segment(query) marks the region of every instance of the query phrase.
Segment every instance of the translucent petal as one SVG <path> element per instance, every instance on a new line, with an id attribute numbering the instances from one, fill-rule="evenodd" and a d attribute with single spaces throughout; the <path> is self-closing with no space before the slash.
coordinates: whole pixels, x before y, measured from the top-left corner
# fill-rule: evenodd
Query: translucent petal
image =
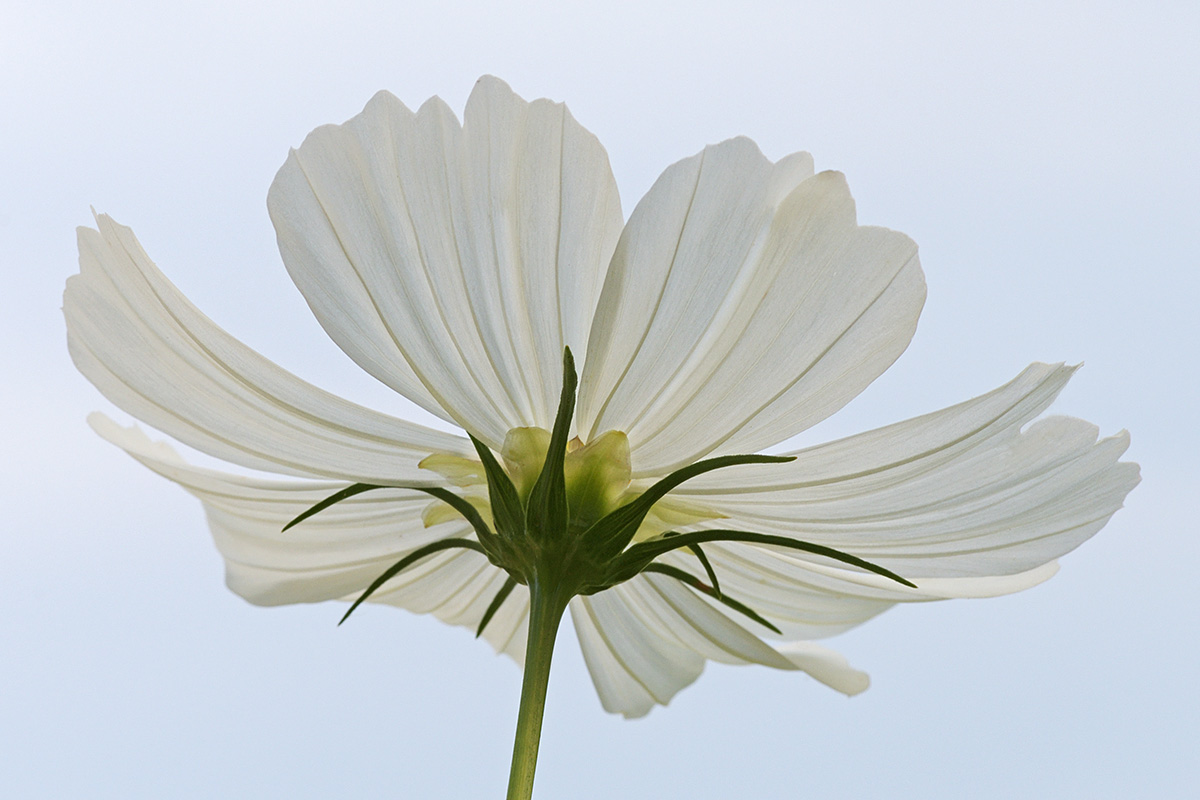
<path id="1" fill-rule="evenodd" d="M 820 421 L 849 401 L 894 361 L 910 340 L 926 293 L 913 242 L 898 232 L 856 225 L 854 204 L 842 177 L 835 172 L 811 176 L 811 161 L 802 153 L 772 165 L 748 139 L 735 139 L 714 146 L 667 169 L 635 209 L 617 247 L 600 300 L 581 380 L 578 425 L 587 438 L 609 429 L 625 430 L 633 447 L 635 475 L 662 473 L 715 453 L 751 452 L 778 442 Z"/>
<path id="2" fill-rule="evenodd" d="M 594 596 L 576 598 L 571 605 L 572 616 L 587 665 L 605 710 L 631 717 L 643 716 L 657 704 L 667 704 L 676 692 L 693 682 L 700 674 L 707 658 L 731 664 L 756 663 L 787 670 L 802 670 L 839 691 L 852 695 L 866 688 L 867 678 L 831 650 L 804 642 L 784 644 L 778 649 L 764 642 L 741 621 L 733 619 L 723 607 L 709 601 L 672 578 L 655 574 L 646 574 Z M 679 561 L 674 555 L 663 560 Z"/>
<path id="3" fill-rule="evenodd" d="M 711 543 L 704 546 L 720 580 L 723 591 L 763 615 L 782 631 L 784 641 L 790 642 L 824 638 L 844 632 L 871 619 L 899 602 L 918 602 L 954 598 L 995 596 L 1024 590 L 1045 581 L 1057 571 L 1054 562 L 1016 575 L 967 578 L 925 578 L 917 580 L 918 589 L 909 589 L 883 577 L 842 567 L 816 563 L 797 556 L 794 552 L 749 545 Z M 699 576 L 698 568 L 672 553 L 663 560 Z M 758 631 L 761 635 L 772 637 L 768 632 Z"/>
<path id="4" fill-rule="evenodd" d="M 632 717 L 644 716 L 657 704 L 666 704 L 677 691 L 693 682 L 702 672 L 705 659 L 670 636 L 656 618 L 646 615 L 633 598 L 636 594 L 630 584 L 624 584 L 593 596 L 574 598 L 571 603 L 571 615 L 585 660 L 605 711 Z"/>
<path id="5" fill-rule="evenodd" d="M 951 408 L 798 453 L 790 464 L 742 466 L 697 478 L 677 489 L 673 496 L 717 509 L 729 519 L 699 522 L 696 526 L 760 530 L 836 547 L 894 570 L 919 584 L 917 589 L 800 553 L 738 543 L 711 543 L 704 546 L 726 594 L 766 617 L 783 632 L 780 638 L 664 575 L 644 575 L 596 596 L 577 600 L 572 610 L 588 664 L 606 709 L 638 717 L 697 678 L 704 659 L 798 668 L 846 695 L 865 691 L 870 680 L 835 653 L 808 641 L 847 631 L 898 603 L 999 595 L 1029 588 L 1051 577 L 1058 570 L 1055 561 L 1104 524 L 1137 481 L 1137 466 L 1116 461 L 1128 443 L 1124 434 L 1097 442 L 1095 427 L 1079 420 L 1054 417 L 1037 421 L 1074 371 L 1061 365 L 1034 364 L 1006 386 Z M 659 560 L 703 578 L 700 562 L 683 551 L 673 551 Z M 770 646 L 759 637 L 783 640 Z"/>
<path id="6" fill-rule="evenodd" d="M 430 502 L 426 494 L 396 489 L 370 491 L 336 504 L 283 534 L 280 529 L 289 520 L 345 483 L 250 478 L 189 466 L 168 445 L 152 441 L 136 427 L 123 428 L 99 413 L 88 418 L 96 431 L 152 470 L 177 483 L 202 501 L 217 548 L 225 560 L 228 587 L 255 605 L 273 605 L 355 599 L 383 571 L 415 549 L 438 539 L 471 536 L 468 525 L 449 523 L 426 529 L 421 521 L 421 510 Z M 474 630 L 505 576 L 475 551 L 451 550 L 424 559 L 386 584 L 368 601 L 394 605 L 418 613 L 430 613 L 448 623 Z M 522 661 L 528 592 L 519 586 L 483 634 L 496 649 Z"/>
<path id="7" fill-rule="evenodd" d="M 867 674 L 851 667 L 845 658 L 833 650 L 808 642 L 793 642 L 780 646 L 779 651 L 798 668 L 829 687 L 849 696 L 859 694 L 869 688 L 869 678 Z"/>
<path id="8" fill-rule="evenodd" d="M 524 426 L 550 427 L 557 405 L 564 345 L 583 354 L 602 278 L 622 224 L 619 200 L 605 151 L 594 137 L 575 122 L 564 106 L 543 100 L 527 103 L 496 78 L 483 78 L 469 98 L 462 125 L 437 97 L 413 113 L 389 93 L 376 94 L 361 114 L 342 125 L 318 128 L 288 158 L 271 187 L 268 203 L 286 266 L 326 331 L 363 368 L 425 408 L 459 424 L 497 450 L 509 428 Z"/>
<path id="9" fill-rule="evenodd" d="M 466 440 L 365 409 L 307 384 L 241 344 L 196 309 L 155 267 L 130 230 L 101 214 L 97 219 L 99 231 L 79 228 L 80 274 L 68 280 L 64 301 L 70 351 L 78 368 L 106 397 L 126 411 L 198 450 L 248 467 L 305 476 L 325 476 L 372 483 L 428 482 L 434 476 L 417 468 L 417 462 L 431 452 L 467 453 L 471 448 Z"/>
<path id="10" fill-rule="evenodd" d="M 720 526 L 781 534 L 841 549 L 897 572 L 925 589 L 929 579 L 973 579 L 1029 573 L 1067 553 L 1100 529 L 1138 482 L 1138 465 L 1117 461 L 1129 444 L 1125 433 L 1097 441 L 1097 428 L 1077 418 L 1053 417 L 1030 422 L 1046 408 L 1074 371 L 1068 367 L 1034 364 L 1006 386 L 957 406 L 842 440 L 795 452 L 796 460 L 788 464 L 741 467 L 695 480 L 677 490 L 683 499 L 693 493 L 729 517 Z"/>

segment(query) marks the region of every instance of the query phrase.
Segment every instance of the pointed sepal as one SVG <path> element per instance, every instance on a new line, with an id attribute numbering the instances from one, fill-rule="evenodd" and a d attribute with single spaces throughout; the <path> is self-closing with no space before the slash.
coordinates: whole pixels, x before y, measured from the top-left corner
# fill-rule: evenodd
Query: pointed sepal
<path id="1" fill-rule="evenodd" d="M 294 526 L 333 505 L 363 492 L 386 487 L 379 485 L 356 483 L 331 495 L 315 504 L 283 526 L 282 532 L 285 532 Z"/>
<path id="2" fill-rule="evenodd" d="M 565 486 L 564 463 L 570 427 L 574 412 L 577 376 L 570 348 L 565 348 L 563 362 L 563 382 L 559 405 L 546 457 L 540 474 L 530 493 L 525 510 L 527 530 L 536 536 L 547 537 L 566 532 L 569 513 Z"/>
<path id="3" fill-rule="evenodd" d="M 354 602 L 338 623 L 339 626 L 364 602 L 385 583 L 400 572 L 423 558 L 443 550 L 458 548 L 473 550 L 487 556 L 482 547 L 476 541 L 465 539 L 453 538 L 436 541 L 417 549 L 390 567 L 370 584 L 366 590 Z"/>
<path id="4" fill-rule="evenodd" d="M 910 588 L 918 588 L 914 583 L 881 566 L 833 548 L 807 542 L 789 537 L 732 530 L 704 530 L 686 533 L 669 533 L 660 538 L 636 544 L 621 554 L 611 574 L 611 586 L 624 581 L 643 571 L 656 558 L 673 550 L 709 542 L 737 542 L 785 548 L 817 555 L 877 574 Z"/>
<path id="5" fill-rule="evenodd" d="M 782 636 L 782 631 L 755 611 L 739 601 L 717 592 L 713 586 L 706 585 L 685 571 L 669 565 L 658 563 L 652 563 L 645 568 L 643 572 L 657 573 L 669 576 L 677 579 L 696 590 L 713 598 L 726 606 L 774 632 Z"/>
<path id="6" fill-rule="evenodd" d="M 753 464 L 784 463 L 793 461 L 795 457 L 752 455 L 728 455 L 700 461 L 677 470 L 658 481 L 637 498 L 613 511 L 592 525 L 583 535 L 586 548 L 604 561 L 615 556 L 631 542 L 652 507 L 670 491 L 690 479 L 711 471 L 737 465 Z"/>
<path id="7" fill-rule="evenodd" d="M 516 488 L 512 481 L 489 448 L 471 434 L 470 438 L 482 462 L 487 481 L 489 498 L 494 522 L 498 534 L 507 538 L 519 536 L 524 529 L 525 519 L 521 501 Z"/>
<path id="8" fill-rule="evenodd" d="M 488 606 L 477 628 L 475 635 L 477 639 L 481 635 L 488 624 L 500 608 L 516 586 L 517 581 L 510 575 Z"/>
<path id="9" fill-rule="evenodd" d="M 688 550 L 694 554 L 701 563 L 710 582 L 714 596 L 720 599 L 721 593 L 719 583 L 714 568 L 699 544 L 688 545 Z"/>

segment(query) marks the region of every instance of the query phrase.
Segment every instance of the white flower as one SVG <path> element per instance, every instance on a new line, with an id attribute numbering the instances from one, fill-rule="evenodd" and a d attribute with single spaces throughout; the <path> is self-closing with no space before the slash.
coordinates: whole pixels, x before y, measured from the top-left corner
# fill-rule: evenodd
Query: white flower
<path id="1" fill-rule="evenodd" d="M 614 469 L 605 490 L 626 499 L 673 470 L 715 455 L 754 452 L 788 439 L 837 411 L 887 368 L 908 345 L 926 294 L 914 243 L 899 232 L 856 225 L 854 204 L 840 173 L 813 173 L 811 157 L 800 152 L 773 164 L 747 139 L 726 140 L 668 168 L 625 222 L 604 148 L 559 103 L 522 101 L 497 79 L 484 78 L 469 99 L 462 125 L 437 97 L 414 113 L 383 92 L 346 125 L 319 127 L 289 157 L 270 188 L 269 205 L 286 267 L 325 330 L 363 370 L 506 456 L 515 481 L 526 464 L 516 450 L 554 425 L 566 346 L 582 359 L 573 436 L 588 444 L 615 430 L 627 436 L 631 474 L 620 475 L 622 444 L 579 451 Z M 849 695 L 866 689 L 867 677 L 814 640 L 845 631 L 899 602 L 997 595 L 1026 589 L 1053 575 L 1056 560 L 1101 529 L 1139 479 L 1137 466 L 1117 461 L 1129 442 L 1125 433 L 1101 440 L 1087 421 L 1042 415 L 1074 369 L 1036 363 L 993 392 L 941 411 L 796 453 L 791 463 L 736 466 L 696 477 L 673 491 L 639 532 L 639 541 L 667 530 L 733 529 L 788 537 L 848 552 L 914 581 L 917 589 L 821 556 L 755 544 L 716 542 L 704 545 L 723 592 L 777 627 L 779 634 L 671 574 L 647 573 L 570 603 L 571 617 L 605 709 L 640 716 L 696 679 L 707 659 L 798 669 Z M 473 537 L 471 526 L 420 492 L 396 488 L 366 492 L 332 506 L 283 534 L 282 525 L 349 483 L 452 487 L 486 507 L 486 488 L 471 441 L 362 408 L 307 384 L 240 344 L 191 305 L 155 267 L 129 230 L 102 215 L 79 235 L 81 274 L 69 280 L 64 303 L 71 353 L 79 369 L 118 407 L 185 444 L 237 465 L 291 476 L 267 481 L 189 466 L 166 445 L 93 414 L 97 432 L 202 500 L 233 591 L 261 605 L 354 598 L 398 559 L 436 540 Z M 370 598 L 475 629 L 508 575 L 471 549 L 441 551 L 403 571 Z M 482 633 L 497 650 L 522 659 L 530 596 L 519 584 Z M 703 564 L 690 552 L 675 549 L 658 561 L 704 580 Z"/>

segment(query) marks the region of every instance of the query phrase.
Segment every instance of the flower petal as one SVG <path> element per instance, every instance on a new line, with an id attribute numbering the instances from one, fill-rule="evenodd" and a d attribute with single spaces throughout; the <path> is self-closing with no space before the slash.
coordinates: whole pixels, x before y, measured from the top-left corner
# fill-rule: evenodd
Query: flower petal
<path id="1" fill-rule="evenodd" d="M 805 672 L 818 681 L 848 696 L 854 696 L 869 688 L 870 681 L 867 673 L 854 669 L 842 655 L 828 648 L 808 642 L 790 642 L 779 647 L 779 652 L 799 669 Z"/>
<path id="2" fill-rule="evenodd" d="M 910 589 L 883 577 L 840 566 L 815 563 L 798 556 L 794 552 L 741 544 L 706 544 L 706 552 L 721 582 L 722 590 L 764 616 L 782 631 L 784 641 L 793 642 L 824 638 L 844 632 L 873 618 L 898 602 L 919 602 L 953 598 L 988 597 L 1022 591 L 1046 580 L 1058 570 L 1053 562 L 1017 575 L 964 578 L 919 578 L 917 589 Z M 677 561 L 673 564 L 697 574 L 697 567 Z"/>
<path id="3" fill-rule="evenodd" d="M 621 585 L 592 596 L 575 598 L 571 604 L 572 616 L 585 658 L 605 710 L 631 717 L 642 717 L 657 704 L 667 704 L 676 692 L 693 682 L 700 674 L 707 658 L 730 664 L 756 663 L 787 670 L 801 669 L 823 683 L 850 695 L 866 689 L 866 675 L 850 667 L 841 656 L 823 647 L 802 642 L 783 644 L 779 650 L 767 644 L 727 613 L 726 609 L 705 599 L 671 577 L 645 573 Z M 663 560 L 679 563 L 674 553 Z"/>
<path id="4" fill-rule="evenodd" d="M 581 380 L 578 426 L 591 437 L 611 428 L 627 432 L 634 450 L 636 475 L 659 474 L 715 453 L 752 452 L 788 438 L 828 416 L 850 400 L 894 361 L 910 341 L 926 292 L 914 245 L 903 233 L 857 225 L 853 201 L 840 173 L 811 174 L 811 159 L 800 153 L 772 165 L 748 139 L 734 139 L 712 147 L 667 169 L 633 213 L 616 249 L 600 300 Z"/>
<path id="5" fill-rule="evenodd" d="M 202 501 L 217 548 L 225 559 L 227 586 L 245 599 L 260 606 L 355 599 L 380 573 L 415 549 L 438 539 L 471 535 L 468 525 L 440 525 L 426 530 L 421 521 L 421 510 L 431 501 L 427 495 L 398 489 L 364 493 L 337 504 L 283 534 L 284 523 L 345 484 L 319 481 L 266 480 L 240 476 L 189 466 L 166 444 L 150 440 L 136 425 L 125 429 L 100 413 L 88 418 L 95 430 L 152 470 L 177 483 Z M 436 554 L 407 569 L 375 593 L 369 600 L 436 616 L 443 621 L 474 630 L 493 596 L 506 576 L 475 551 L 455 550 Z M 498 650 L 523 660 L 528 592 L 519 586 L 483 634 Z"/>
<path id="6" fill-rule="evenodd" d="M 657 619 L 638 613 L 639 605 L 632 599 L 628 583 L 591 596 L 574 598 L 571 602 L 571 614 L 583 655 L 604 709 L 610 713 L 620 713 L 630 718 L 644 716 L 657 704 L 666 704 L 679 690 L 692 683 L 702 672 L 705 659 L 667 634 Z"/>
<path id="7" fill-rule="evenodd" d="M 676 490 L 684 500 L 692 493 L 729 517 L 720 526 L 781 534 L 840 549 L 893 570 L 928 591 L 931 579 L 971 579 L 1028 574 L 1068 552 L 1103 527 L 1138 481 L 1138 465 L 1117 461 L 1129 444 L 1125 433 L 1097 441 L 1097 428 L 1081 420 L 1055 416 L 1028 424 L 1050 404 L 1074 369 L 1035 363 L 1005 387 L 947 409 L 839 441 L 799 451 L 791 464 L 738 467 L 715 477 L 704 476 Z M 970 591 L 960 582 L 954 591 Z"/>
<path id="8" fill-rule="evenodd" d="M 557 405 L 564 345 L 583 354 L 603 275 L 622 224 L 619 198 L 604 149 L 559 103 L 523 101 L 498 79 L 481 78 L 467 103 L 463 127 L 440 99 L 432 98 L 415 114 L 389 93 L 376 94 L 361 114 L 343 125 L 318 128 L 289 157 L 271 186 L 268 203 L 286 266 L 326 331 L 362 368 L 430 411 L 456 423 L 498 450 L 508 429 L 525 426 L 551 427 Z"/>
<path id="9" fill-rule="evenodd" d="M 675 491 L 683 500 L 703 503 L 730 518 L 699 525 L 760 530 L 836 547 L 887 567 L 917 582 L 917 589 L 800 553 L 738 543 L 708 543 L 704 547 L 725 592 L 778 626 L 784 640 L 770 650 L 774 657 L 849 695 L 864 691 L 870 681 L 837 654 L 806 641 L 843 632 L 902 602 L 999 595 L 1026 589 L 1051 577 L 1058 568 L 1054 561 L 1104 524 L 1137 481 L 1137 466 L 1116 461 L 1128 442 L 1124 435 L 1097 442 L 1095 428 L 1079 420 L 1052 418 L 1028 424 L 1050 404 L 1074 369 L 1036 363 L 1004 387 L 958 406 L 834 443 L 799 451 L 791 464 L 744 466 L 697 478 Z M 686 654 L 732 662 L 772 663 L 746 641 L 772 635 L 663 575 L 645 575 L 582 602 L 574 613 L 589 665 L 607 709 L 640 716 L 695 679 L 701 667 Z M 705 573 L 696 558 L 682 551 L 672 551 L 660 560 L 699 577 Z M 665 640 L 684 649 L 663 655 Z M 655 666 L 666 659 L 674 670 Z"/>
<path id="10" fill-rule="evenodd" d="M 466 440 L 365 409 L 307 384 L 241 344 L 197 310 L 154 266 L 130 230 L 101 214 L 97 219 L 99 231 L 79 228 L 80 274 L 69 279 L 63 301 L 70 351 L 78 368 L 106 397 L 129 413 L 203 452 L 248 467 L 305 476 L 326 476 L 371 483 L 436 482 L 433 474 L 417 469 L 417 461 L 432 452 L 467 453 L 472 449 Z"/>

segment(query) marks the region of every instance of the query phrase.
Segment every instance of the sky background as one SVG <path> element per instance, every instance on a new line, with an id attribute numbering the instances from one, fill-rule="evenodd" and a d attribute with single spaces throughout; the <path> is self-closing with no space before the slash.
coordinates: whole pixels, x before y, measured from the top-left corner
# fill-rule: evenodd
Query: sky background
<path id="1" fill-rule="evenodd" d="M 1200 201 L 1200 5 L 1193 2 L 964 3 L 618 2 L 491 3 L 25 2 L 6 2 L 0 27 L 0 532 L 0 795 L 16 798 L 502 797 L 505 785 L 521 675 L 466 631 L 386 607 L 366 608 L 339 630 L 337 604 L 259 609 L 228 592 L 197 502 L 94 436 L 83 421 L 90 410 L 114 410 L 70 365 L 60 309 L 63 281 L 77 270 L 74 227 L 91 224 L 90 205 L 132 228 L 164 272 L 219 324 L 303 378 L 387 412 L 428 420 L 360 371 L 326 339 L 282 268 L 265 206 L 267 186 L 288 152 L 315 126 L 352 117 L 384 87 L 414 108 L 435 93 L 459 112 L 478 75 L 496 73 L 524 96 L 560 99 L 607 147 L 627 214 L 662 169 L 707 144 L 744 133 L 775 159 L 802 148 L 847 176 L 863 222 L 900 229 L 918 241 L 930 292 L 916 338 L 894 367 L 838 415 L 802 436 L 807 443 L 838 437 L 946 406 L 1003 384 L 1033 360 L 1087 362 L 1052 410 L 1093 420 L 1108 435 L 1127 427 L 1144 479 L 1106 529 L 1064 560 L 1055 579 L 1017 597 L 901 607 L 830 643 L 873 677 L 870 691 L 848 700 L 800 674 L 710 665 L 698 682 L 638 722 L 603 713 L 568 625 L 563 628 L 551 682 L 536 793 L 539 798 L 1188 798 L 1200 779 L 1198 465 Z"/>

